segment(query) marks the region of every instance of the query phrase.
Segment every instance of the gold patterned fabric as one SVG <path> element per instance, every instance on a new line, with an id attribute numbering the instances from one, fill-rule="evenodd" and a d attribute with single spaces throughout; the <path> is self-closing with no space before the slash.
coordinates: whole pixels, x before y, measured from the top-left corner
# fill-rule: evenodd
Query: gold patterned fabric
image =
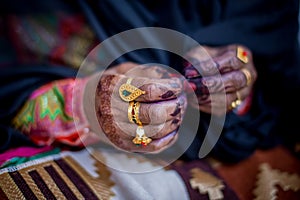
<path id="1" fill-rule="evenodd" d="M 88 173 L 78 162 L 68 155 L 69 156 L 59 156 L 53 159 L 47 160 L 40 162 L 34 161 L 15 167 L 6 168 L 0 171 L 0 199 L 80 199 L 110 199 L 115 194 L 111 191 L 111 187 L 115 184 L 110 179 L 110 172 L 102 162 L 94 162 L 95 171 L 99 175 L 95 177 Z"/>
<path id="2" fill-rule="evenodd" d="M 131 157 L 123 152 L 111 152 L 109 149 L 93 147 L 75 151 L 71 151 L 65 150 L 59 153 L 30 161 L 17 165 L 0 169 L 0 200 L 5 199 L 13 200 L 20 199 L 86 199 L 90 200 L 99 199 L 104 200 L 109 199 L 113 200 L 136 199 L 150 200 L 157 199 L 171 199 L 190 200 L 186 186 L 176 171 L 164 169 L 161 165 L 136 154 Z M 113 168 L 117 166 L 121 168 Z"/>

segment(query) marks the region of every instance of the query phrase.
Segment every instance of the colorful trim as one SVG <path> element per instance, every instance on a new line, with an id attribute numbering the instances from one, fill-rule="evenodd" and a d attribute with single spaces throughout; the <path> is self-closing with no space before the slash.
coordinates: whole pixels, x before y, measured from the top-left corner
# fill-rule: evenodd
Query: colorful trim
<path id="1" fill-rule="evenodd" d="M 26 166 L 22 165 L 19 167 L 12 167 L 7 170 L 0 172 L 0 195 L 1 199 L 111 199 L 114 194 L 111 189 L 114 184 L 110 179 L 110 173 L 108 169 L 104 164 L 100 163 L 95 160 L 95 166 L 98 177 L 93 177 L 83 168 L 69 155 L 60 154 L 58 157 L 51 157 L 52 159 L 45 160 L 41 162 L 28 162 Z"/>
<path id="2" fill-rule="evenodd" d="M 87 80 L 85 79 L 79 79 L 77 80 L 70 78 L 52 82 L 45 85 L 33 92 L 29 99 L 24 105 L 23 107 L 13 120 L 14 126 L 26 135 L 29 136 L 32 141 L 39 145 L 50 145 L 54 142 L 62 143 L 74 146 L 83 146 L 85 141 L 81 141 L 80 137 L 85 134 L 89 134 L 89 125 L 85 116 L 83 108 L 83 93 Z M 97 140 L 90 140 L 86 139 L 86 141 L 92 141 L 97 142 Z M 87 138 L 86 136 L 81 138 Z"/>

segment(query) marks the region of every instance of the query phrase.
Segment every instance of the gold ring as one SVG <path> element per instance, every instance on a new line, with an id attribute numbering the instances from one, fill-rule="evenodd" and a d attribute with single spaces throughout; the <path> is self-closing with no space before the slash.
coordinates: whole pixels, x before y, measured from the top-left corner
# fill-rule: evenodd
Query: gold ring
<path id="1" fill-rule="evenodd" d="M 139 113 L 140 103 L 135 101 L 131 101 L 129 102 L 128 111 L 128 118 L 131 123 L 134 123 L 141 126 L 142 124 L 142 123 L 139 119 Z"/>
<path id="2" fill-rule="evenodd" d="M 133 109 L 134 101 L 130 101 L 132 102 L 129 102 L 128 111 L 128 118 L 131 123 L 134 123 L 132 118 L 134 117 L 132 117 L 134 113 L 133 114 L 134 110 Z"/>
<path id="3" fill-rule="evenodd" d="M 145 146 L 147 146 L 152 140 L 152 139 L 146 136 L 145 133 L 144 129 L 142 125 L 139 125 L 136 130 L 136 135 L 134 139 L 132 141 L 135 145 L 140 146 L 140 145 Z"/>
<path id="4" fill-rule="evenodd" d="M 140 146 L 138 145 L 147 146 L 152 140 L 152 139 L 147 137 L 144 130 L 142 123 L 139 118 L 139 113 L 140 103 L 135 101 L 131 101 L 129 102 L 128 111 L 128 118 L 131 123 L 134 123 L 138 125 L 137 129 L 136 130 L 136 135 L 134 139 L 132 141 L 135 145 Z"/>
<path id="5" fill-rule="evenodd" d="M 245 76 L 246 80 L 246 84 L 247 86 L 251 84 L 252 80 L 252 78 L 251 74 L 249 70 L 245 68 L 242 68 L 241 71 Z"/>
<path id="6" fill-rule="evenodd" d="M 130 78 L 125 82 L 127 83 L 122 84 L 119 89 L 119 94 L 121 98 L 122 99 L 127 102 L 132 101 L 139 97 L 140 95 L 145 94 L 145 91 L 141 90 L 138 88 L 132 85 L 131 84 L 132 78 Z"/>
<path id="7" fill-rule="evenodd" d="M 242 102 L 242 100 L 241 100 L 239 92 L 238 91 L 236 92 L 237 98 L 237 99 L 231 103 L 231 107 L 234 108 L 238 107 Z"/>
<path id="8" fill-rule="evenodd" d="M 243 50 L 245 49 L 241 47 L 237 47 L 237 58 L 243 62 L 244 63 L 248 63 L 249 59 L 248 58 L 248 54 L 246 50 Z"/>

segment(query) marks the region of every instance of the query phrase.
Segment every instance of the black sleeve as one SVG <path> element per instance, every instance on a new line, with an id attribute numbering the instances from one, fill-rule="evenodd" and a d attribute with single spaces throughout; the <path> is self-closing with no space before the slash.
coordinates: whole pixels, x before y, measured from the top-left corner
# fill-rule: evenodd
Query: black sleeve
<path id="1" fill-rule="evenodd" d="M 299 133 L 300 129 L 298 125 L 297 118 L 292 117 L 293 113 L 300 113 L 300 108 L 299 104 L 300 100 L 297 94 L 300 90 L 300 57 L 299 44 L 297 39 L 299 26 L 298 22 L 299 6 L 299 1 L 264 0 L 242 1 L 227 0 L 223 1 L 223 8 L 221 12 L 222 20 L 202 28 L 195 32 L 193 37 L 197 39 L 200 43 L 214 46 L 238 43 L 243 44 L 252 50 L 254 59 L 255 66 L 258 72 L 258 79 L 254 88 L 254 95 L 251 110 L 245 116 L 237 116 L 231 112 L 227 116 L 222 135 L 213 151 L 213 154 L 225 161 L 238 161 L 247 157 L 259 147 L 264 148 L 283 143 L 288 145 L 292 149 L 296 143 L 300 141 Z M 202 127 L 207 126 L 209 120 L 202 119 Z"/>
<path id="2" fill-rule="evenodd" d="M 278 82 L 278 86 L 290 89 L 299 84 L 300 71 L 299 64 L 299 49 L 298 36 L 299 24 L 298 20 L 299 8 L 299 0 L 286 1 L 276 0 L 264 0 L 240 1 L 228 0 L 220 2 L 225 2 L 222 10 L 219 14 L 221 19 L 209 25 L 199 29 L 193 35 L 201 44 L 216 45 L 214 46 L 238 43 L 243 44 L 251 49 L 254 55 L 254 59 L 255 65 L 259 73 L 259 81 L 264 82 L 262 86 L 269 87 Z M 283 81 L 289 76 L 291 82 Z M 262 80 L 267 78 L 269 79 L 268 84 Z M 273 79 L 282 81 L 281 82 L 275 81 Z"/>

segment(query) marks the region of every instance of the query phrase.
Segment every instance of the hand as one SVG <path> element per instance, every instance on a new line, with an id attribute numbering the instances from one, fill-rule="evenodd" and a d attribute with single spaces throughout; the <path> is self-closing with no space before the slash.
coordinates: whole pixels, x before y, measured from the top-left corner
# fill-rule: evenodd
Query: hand
<path id="1" fill-rule="evenodd" d="M 183 118 L 187 103 L 186 96 L 183 92 L 183 86 L 182 81 L 178 78 L 172 78 L 170 73 L 164 68 L 157 66 L 142 66 L 132 63 L 125 63 L 114 67 L 106 71 L 98 81 L 99 77 L 95 76 L 89 82 L 97 81 L 96 102 L 95 108 L 98 121 L 104 134 L 110 143 L 117 148 L 123 150 L 133 152 L 157 153 L 171 146 L 177 140 L 177 132 Z M 138 116 L 147 137 L 153 140 L 145 146 L 138 146 L 134 144 L 132 140 L 136 137 L 136 132 L 138 125 L 129 121 L 128 112 L 129 103 L 121 99 L 119 93 L 120 86 L 128 81 L 129 78 L 133 78 L 130 84 L 146 92 L 134 100 L 140 104 Z"/>
<path id="2" fill-rule="evenodd" d="M 202 111 L 207 113 L 211 113 L 212 107 L 216 108 L 212 114 L 218 115 L 222 115 L 229 111 L 230 111 L 242 101 L 249 97 L 251 93 L 254 84 L 257 78 L 257 72 L 253 63 L 251 50 L 241 45 L 227 45 L 229 46 L 216 47 L 200 46 L 195 48 L 188 52 L 186 56 L 187 60 L 191 61 L 192 63 L 186 66 L 184 70 L 185 77 L 188 79 L 191 86 L 195 91 L 198 99 L 198 101 L 191 101 L 191 106 L 198 108 Z M 239 49 L 239 53 L 236 50 Z M 237 54 L 239 54 L 239 58 L 238 58 Z M 224 104 L 226 107 L 224 110 Z"/>

